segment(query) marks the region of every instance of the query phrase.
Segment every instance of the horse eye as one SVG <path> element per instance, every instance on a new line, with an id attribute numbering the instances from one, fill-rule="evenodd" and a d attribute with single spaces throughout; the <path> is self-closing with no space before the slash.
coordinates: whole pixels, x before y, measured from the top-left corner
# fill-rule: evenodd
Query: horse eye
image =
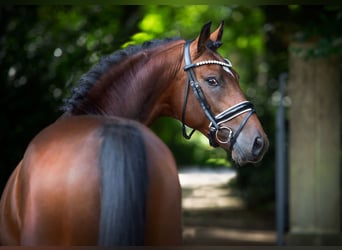
<path id="1" fill-rule="evenodd" d="M 216 79 L 215 77 L 210 77 L 207 79 L 207 83 L 208 82 L 210 86 L 218 86 L 219 84 L 219 83 Z"/>

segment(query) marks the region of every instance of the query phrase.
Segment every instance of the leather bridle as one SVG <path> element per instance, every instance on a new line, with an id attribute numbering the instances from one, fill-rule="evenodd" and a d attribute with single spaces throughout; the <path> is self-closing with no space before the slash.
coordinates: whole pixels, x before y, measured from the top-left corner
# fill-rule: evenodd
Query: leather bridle
<path id="1" fill-rule="evenodd" d="M 223 144 L 228 143 L 231 151 L 237 139 L 237 138 L 250 117 L 255 111 L 254 105 L 248 101 L 243 101 L 223 111 L 215 116 L 212 112 L 193 70 L 195 68 L 204 65 L 214 64 L 221 65 L 226 72 L 234 76 L 231 70 L 230 70 L 232 66 L 229 60 L 225 59 L 225 62 L 214 60 L 210 60 L 193 63 L 191 62 L 190 49 L 191 40 L 185 43 L 184 52 L 184 60 L 185 64 L 184 69 L 187 74 L 187 82 L 185 91 L 182 115 L 182 129 L 183 135 L 186 139 L 190 139 L 196 129 L 192 130 L 188 136 L 185 125 L 185 118 L 186 108 L 189 92 L 189 86 L 191 86 L 194 94 L 206 116 L 210 120 L 209 128 L 209 132 L 208 136 L 210 145 L 217 148 L 219 146 L 218 142 Z M 230 127 L 220 125 L 223 123 L 229 121 L 247 112 L 248 112 L 241 123 L 237 130 L 234 132 Z M 219 133 L 224 134 L 226 138 L 222 138 Z"/>

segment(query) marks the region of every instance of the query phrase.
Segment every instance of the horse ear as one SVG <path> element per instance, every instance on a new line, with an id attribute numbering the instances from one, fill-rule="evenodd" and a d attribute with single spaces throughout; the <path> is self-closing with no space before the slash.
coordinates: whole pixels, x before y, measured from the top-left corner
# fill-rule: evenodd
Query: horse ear
<path id="1" fill-rule="evenodd" d="M 213 50 L 215 50 L 219 48 L 222 44 L 222 40 L 224 24 L 224 23 L 223 19 L 220 25 L 210 36 L 210 40 L 212 41 L 212 45 L 211 46 Z"/>
<path id="2" fill-rule="evenodd" d="M 204 25 L 203 26 L 201 30 L 200 34 L 198 38 L 197 47 L 197 52 L 200 53 L 205 49 L 208 39 L 209 41 L 210 36 L 210 32 L 211 20 Z"/>

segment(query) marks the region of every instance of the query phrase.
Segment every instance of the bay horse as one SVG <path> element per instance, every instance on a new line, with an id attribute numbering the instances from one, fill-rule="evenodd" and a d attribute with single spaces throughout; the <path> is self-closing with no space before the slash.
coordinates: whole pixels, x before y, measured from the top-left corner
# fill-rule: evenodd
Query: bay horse
<path id="1" fill-rule="evenodd" d="M 211 145 L 215 147 L 219 146 L 232 152 L 232 158 L 239 164 L 260 161 L 267 149 L 268 140 L 258 119 L 253 105 L 247 101 L 238 84 L 238 75 L 229 61 L 217 53 L 223 33 L 223 23 L 211 34 L 209 22 L 202 27 L 198 37 L 190 42 L 180 39 L 157 40 L 120 50 L 105 58 L 80 79 L 80 83 L 64 106 L 65 113 L 56 121 L 36 135 L 29 145 L 21 161 L 11 176 L 2 195 L 0 206 L 0 242 L 4 245 L 174 245 L 182 243 L 181 202 L 181 192 L 175 160 L 166 145 L 147 127 L 159 116 L 170 116 L 182 121 L 183 135 L 189 139 L 193 132 L 188 134 L 185 125 L 199 131 L 208 137 Z"/>

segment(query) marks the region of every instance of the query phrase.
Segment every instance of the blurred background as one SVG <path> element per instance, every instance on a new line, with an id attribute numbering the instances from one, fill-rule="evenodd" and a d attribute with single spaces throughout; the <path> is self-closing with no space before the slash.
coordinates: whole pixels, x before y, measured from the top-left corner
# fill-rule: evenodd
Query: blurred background
<path id="1" fill-rule="evenodd" d="M 1 193 L 9 176 L 22 157 L 26 147 L 35 134 L 54 121 L 62 114 L 61 108 L 64 99 L 70 97 L 72 87 L 76 86 L 81 75 L 85 73 L 104 56 L 127 46 L 158 38 L 173 37 L 192 39 L 197 36 L 203 24 L 211 20 L 213 30 L 224 20 L 225 24 L 223 45 L 218 52 L 223 56 L 229 58 L 240 75 L 240 84 L 247 97 L 256 107 L 257 113 L 270 140 L 270 149 L 260 164 L 241 167 L 236 167 L 224 150 L 210 148 L 207 139 L 198 133 L 188 142 L 181 136 L 180 122 L 167 118 L 162 118 L 153 124 L 153 129 L 171 149 L 179 166 L 184 200 L 184 238 L 186 244 L 244 245 L 323 244 L 340 244 L 341 222 L 341 181 L 341 135 L 340 130 L 341 98 L 342 6 L 299 5 L 259 6 L 250 7 L 242 6 L 199 5 L 173 6 L 139 5 L 90 6 L 0 6 L 0 100 L 1 105 L 0 126 L 0 187 Z M 314 151 L 303 152 L 314 145 Z M 307 131 L 314 131 L 302 138 Z M 298 194 L 308 194 L 304 198 Z M 333 138 L 326 142 L 324 138 Z"/>

